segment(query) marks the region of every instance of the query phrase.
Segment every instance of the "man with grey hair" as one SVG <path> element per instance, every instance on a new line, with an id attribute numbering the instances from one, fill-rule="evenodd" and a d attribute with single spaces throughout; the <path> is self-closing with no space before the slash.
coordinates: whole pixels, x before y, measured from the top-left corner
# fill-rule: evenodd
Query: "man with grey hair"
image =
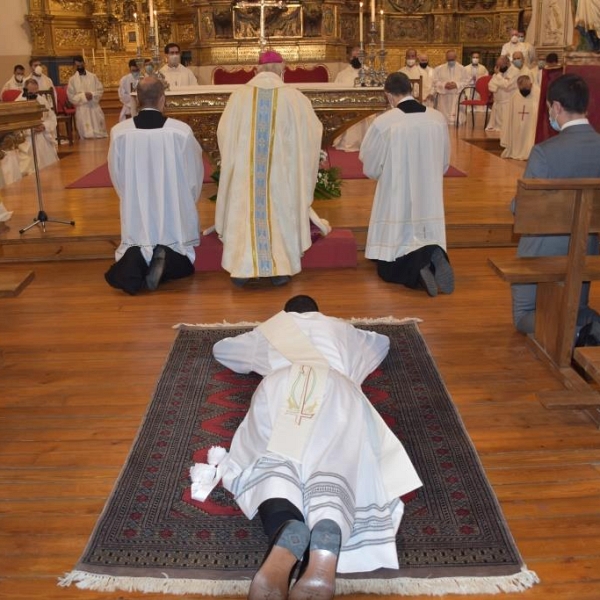
<path id="1" fill-rule="evenodd" d="M 319 165 L 322 128 L 309 100 L 298 89 L 284 84 L 281 77 L 284 67 L 282 56 L 273 50 L 260 54 L 257 76 L 232 93 L 218 125 L 217 137 L 221 156 L 221 169 L 216 208 L 215 228 L 223 244 L 222 267 L 230 273 L 235 285 L 244 286 L 250 279 L 271 278 L 272 285 L 283 285 L 301 270 L 301 256 L 311 245 L 311 220 L 325 234 L 329 232 L 328 224 L 319 220 L 311 208 Z"/>

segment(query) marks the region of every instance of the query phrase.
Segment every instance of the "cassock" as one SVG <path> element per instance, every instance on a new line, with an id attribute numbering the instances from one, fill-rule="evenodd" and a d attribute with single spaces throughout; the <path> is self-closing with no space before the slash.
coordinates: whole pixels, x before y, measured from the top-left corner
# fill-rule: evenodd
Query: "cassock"
<path id="1" fill-rule="evenodd" d="M 302 512 L 310 529 L 321 519 L 333 519 L 342 530 L 342 545 L 337 568 L 338 572 L 367 572 L 381 567 L 399 568 L 395 538 L 403 512 L 403 502 L 398 497 L 423 486 L 404 448 L 361 391 L 361 383 L 378 366 L 388 353 L 389 343 L 387 336 L 357 329 L 343 321 L 314 312 L 304 313 L 280 313 L 251 332 L 217 342 L 213 349 L 214 356 L 221 363 L 239 373 L 257 372 L 264 377 L 254 393 L 249 411 L 235 433 L 229 454 L 223 465 L 223 484 L 235 497 L 237 503 L 248 518 L 253 519 L 261 502 L 273 497 L 287 498 Z M 316 354 L 324 361 L 325 369 L 322 393 L 315 410 L 309 403 L 300 405 L 313 415 L 310 419 L 295 419 L 292 425 L 283 425 L 281 413 L 291 412 L 282 403 L 294 393 L 292 371 Z M 282 453 L 269 450 L 280 426 L 301 429 L 307 425 L 309 432 L 299 460 L 287 457 L 285 446 L 297 438 L 293 431 L 280 439 Z"/>
<path id="2" fill-rule="evenodd" d="M 57 122 L 56 116 L 51 106 L 51 102 L 46 95 L 38 95 L 35 100 L 45 108 L 41 122 L 44 126 L 44 130 L 35 133 L 36 152 L 38 165 L 38 169 L 42 169 L 52 164 L 56 163 L 59 159 L 57 152 L 56 132 Z M 34 173 L 35 169 L 31 139 L 31 129 L 24 131 L 26 139 L 19 147 L 19 167 L 23 176 Z M 17 98 L 17 101 L 26 101 L 25 97 L 22 95 Z"/>
<path id="3" fill-rule="evenodd" d="M 221 158 L 221 168 L 216 207 L 215 228 L 223 243 L 222 267 L 234 278 L 249 278 L 294 275 L 301 270 L 301 256 L 311 245 L 310 221 L 314 221 L 324 234 L 329 232 L 327 224 L 319 219 L 311 208 L 319 165 L 322 126 L 307 98 L 295 88 L 284 84 L 279 76 L 270 72 L 262 72 L 232 93 L 218 125 L 217 135 Z"/>
<path id="4" fill-rule="evenodd" d="M 363 138 L 372 120 L 370 116 L 349 127 L 342 135 L 336 138 L 333 144 L 334 148 L 347 152 L 358 151 Z M 341 70 L 336 77 L 334 83 L 340 86 L 349 86 L 354 87 L 355 83 L 355 79 L 359 76 L 359 69 L 352 68 L 352 65 L 348 65 L 345 69 Z"/>
<path id="5" fill-rule="evenodd" d="M 489 122 L 486 131 L 502 131 L 502 124 L 505 119 L 505 115 L 508 109 L 510 99 L 517 89 L 517 78 L 522 72 L 511 64 L 505 73 L 498 72 L 493 75 L 488 85 L 489 91 L 495 95 Z"/>
<path id="6" fill-rule="evenodd" d="M 133 108 L 131 93 L 136 87 L 140 77 L 135 77 L 131 72 L 121 78 L 119 83 L 118 92 L 119 100 L 123 105 L 119 117 L 119 121 L 124 121 L 127 117 L 132 116 L 132 106 Z"/>
<path id="7" fill-rule="evenodd" d="M 158 71 L 164 76 L 166 81 L 168 82 L 171 89 L 178 87 L 190 86 L 194 86 L 198 85 L 196 76 L 194 74 L 190 69 L 181 64 L 176 67 L 171 67 L 166 64 Z"/>
<path id="8" fill-rule="evenodd" d="M 507 118 L 505 127 L 504 148 L 501 157 L 519 160 L 527 160 L 535 141 L 536 128 L 539 99 L 539 87 L 533 86 L 529 96 L 523 97 L 519 91 L 514 93 L 509 103 L 509 107 L 506 114 Z"/>
<path id="9" fill-rule="evenodd" d="M 68 100 L 76 107 L 75 120 L 78 133 L 81 138 L 102 138 L 107 137 L 107 133 L 104 114 L 100 106 L 100 101 L 103 94 L 103 85 L 95 74 L 87 71 L 85 75 L 81 75 L 76 72 L 69 80 L 67 90 Z M 89 91 L 92 95 L 92 100 L 87 100 L 85 93 Z"/>
<path id="10" fill-rule="evenodd" d="M 456 121 L 458 106 L 458 97 L 461 91 L 469 82 L 469 77 L 467 72 L 463 66 L 457 63 L 452 67 L 445 63 L 434 69 L 433 87 L 437 95 L 437 102 L 436 107 L 445 117 L 448 123 L 454 125 Z M 445 84 L 449 82 L 455 82 L 458 88 L 450 89 L 446 89 Z M 459 119 L 459 123 L 465 122 L 465 113 L 461 112 Z"/>
<path id="11" fill-rule="evenodd" d="M 424 246 L 437 245 L 445 249 L 446 243 L 443 195 L 443 175 L 449 166 L 450 148 L 448 126 L 444 117 L 438 110 L 428 108 L 422 112 L 405 112 L 400 108 L 406 103 L 412 104 L 423 107 L 412 98 L 406 98 L 396 107 L 377 117 L 369 129 L 360 150 L 360 158 L 365 176 L 378 181 L 369 224 L 365 254 L 367 258 L 390 262 Z"/>
<path id="12" fill-rule="evenodd" d="M 112 128 L 108 162 L 111 179 L 120 199 L 121 233 L 121 243 L 115 253 L 116 261 L 120 259 L 128 248 L 138 245 L 147 264 L 151 260 L 154 246 L 161 244 L 186 257 L 193 264 L 195 260 L 195 246 L 199 245 L 199 222 L 196 204 L 201 192 L 203 177 L 203 165 L 200 147 L 188 125 L 177 120 L 163 117 L 159 111 L 142 110 L 136 118 L 123 121 Z M 144 127 L 136 127 L 136 121 Z"/>

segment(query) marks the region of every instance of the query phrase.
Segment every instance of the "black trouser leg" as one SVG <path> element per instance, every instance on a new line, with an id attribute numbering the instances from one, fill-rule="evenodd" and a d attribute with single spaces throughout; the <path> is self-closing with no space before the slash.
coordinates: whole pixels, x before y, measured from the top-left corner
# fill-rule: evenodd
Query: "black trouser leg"
<path id="1" fill-rule="evenodd" d="M 109 285 L 133 295 L 140 291 L 144 285 L 146 275 L 148 271 L 148 266 L 143 256 L 140 248 L 136 246 L 129 247 L 118 262 L 113 264 L 105 274 L 105 279 Z"/>
<path id="2" fill-rule="evenodd" d="M 194 266 L 187 256 L 182 255 L 168 247 L 160 245 L 166 250 L 165 263 L 165 269 L 161 281 L 166 281 L 170 279 L 178 279 L 192 275 L 195 271 Z"/>
<path id="3" fill-rule="evenodd" d="M 376 261 L 378 274 L 384 281 L 388 282 L 401 284 L 413 289 L 417 289 L 421 287 L 420 280 L 420 271 L 431 264 L 431 259 L 434 251 L 441 246 L 435 245 L 427 245 L 389 262 L 380 260 Z"/>
<path id="4" fill-rule="evenodd" d="M 272 498 L 261 503 L 258 509 L 259 516 L 261 520 L 264 530 L 269 539 L 269 543 L 271 543 L 275 535 L 283 524 L 287 521 L 292 520 L 296 520 L 304 522 L 304 517 L 297 507 L 288 500 L 283 498 Z"/>

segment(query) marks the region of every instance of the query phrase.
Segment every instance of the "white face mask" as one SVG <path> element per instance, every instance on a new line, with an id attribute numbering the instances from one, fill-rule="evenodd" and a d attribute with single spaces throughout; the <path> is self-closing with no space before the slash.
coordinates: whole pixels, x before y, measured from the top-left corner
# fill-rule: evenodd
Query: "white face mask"
<path id="1" fill-rule="evenodd" d="M 406 65 L 409 67 L 411 67 L 415 65 L 416 64 L 416 60 L 411 58 L 412 59 L 406 59 Z"/>
<path id="2" fill-rule="evenodd" d="M 180 63 L 180 56 L 178 55 L 169 55 L 167 61 L 168 59 L 168 65 L 171 67 L 177 67 Z"/>
<path id="3" fill-rule="evenodd" d="M 475 57 L 473 57 L 472 60 L 472 65 L 476 65 L 475 66 L 479 64 L 479 58 Z"/>
<path id="4" fill-rule="evenodd" d="M 518 42 L 518 37 L 515 35 L 514 34 L 511 38 L 511 42 L 515 44 Z"/>
<path id="5" fill-rule="evenodd" d="M 23 75 L 17 74 L 15 76 L 15 80 L 20 83 L 21 82 L 23 81 Z"/>
<path id="6" fill-rule="evenodd" d="M 522 43 L 523 41 L 524 43 L 524 38 L 523 36 L 519 36 L 518 39 L 518 41 Z"/>
<path id="7" fill-rule="evenodd" d="M 41 65 L 37 65 L 34 69 L 33 71 L 35 75 L 39 76 L 43 74 L 43 70 Z"/>

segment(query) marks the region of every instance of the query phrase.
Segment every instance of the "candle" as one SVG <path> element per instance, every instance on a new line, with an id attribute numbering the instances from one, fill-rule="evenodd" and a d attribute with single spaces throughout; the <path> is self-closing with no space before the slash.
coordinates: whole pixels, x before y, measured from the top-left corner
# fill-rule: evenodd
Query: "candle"
<path id="1" fill-rule="evenodd" d="M 154 14 L 155 16 L 154 9 L 153 0 L 149 0 L 148 6 L 149 10 L 150 25 L 150 29 L 154 27 Z"/>
<path id="2" fill-rule="evenodd" d="M 383 48 L 385 37 L 384 16 L 384 12 L 383 10 L 384 9 L 380 10 L 380 37 L 381 47 Z"/>
<path id="3" fill-rule="evenodd" d="M 82 52 L 81 55 L 83 59 L 84 63 L 86 61 L 85 52 L 84 48 L 82 48 Z"/>
<path id="4" fill-rule="evenodd" d="M 375 23 L 375 16 L 376 12 L 375 5 L 375 0 L 371 0 L 371 22 Z"/>
<path id="5" fill-rule="evenodd" d="M 138 22 L 137 13 L 134 13 L 135 30 L 136 40 L 136 44 L 138 48 L 141 47 L 139 31 L 139 26 Z"/>
<path id="6" fill-rule="evenodd" d="M 359 2 L 359 40 L 361 47 L 363 44 L 363 2 Z"/>
<path id="7" fill-rule="evenodd" d="M 159 37 L 159 29 L 158 14 L 156 10 L 154 10 L 154 15 L 156 31 L 156 38 L 158 41 Z"/>
<path id="8" fill-rule="evenodd" d="M 96 60 L 95 62 L 95 50 L 96 49 L 92 48 L 92 63 L 95 67 Z"/>
<path id="9" fill-rule="evenodd" d="M 107 65 L 107 54 L 106 47 L 104 47 L 104 65 Z"/>

